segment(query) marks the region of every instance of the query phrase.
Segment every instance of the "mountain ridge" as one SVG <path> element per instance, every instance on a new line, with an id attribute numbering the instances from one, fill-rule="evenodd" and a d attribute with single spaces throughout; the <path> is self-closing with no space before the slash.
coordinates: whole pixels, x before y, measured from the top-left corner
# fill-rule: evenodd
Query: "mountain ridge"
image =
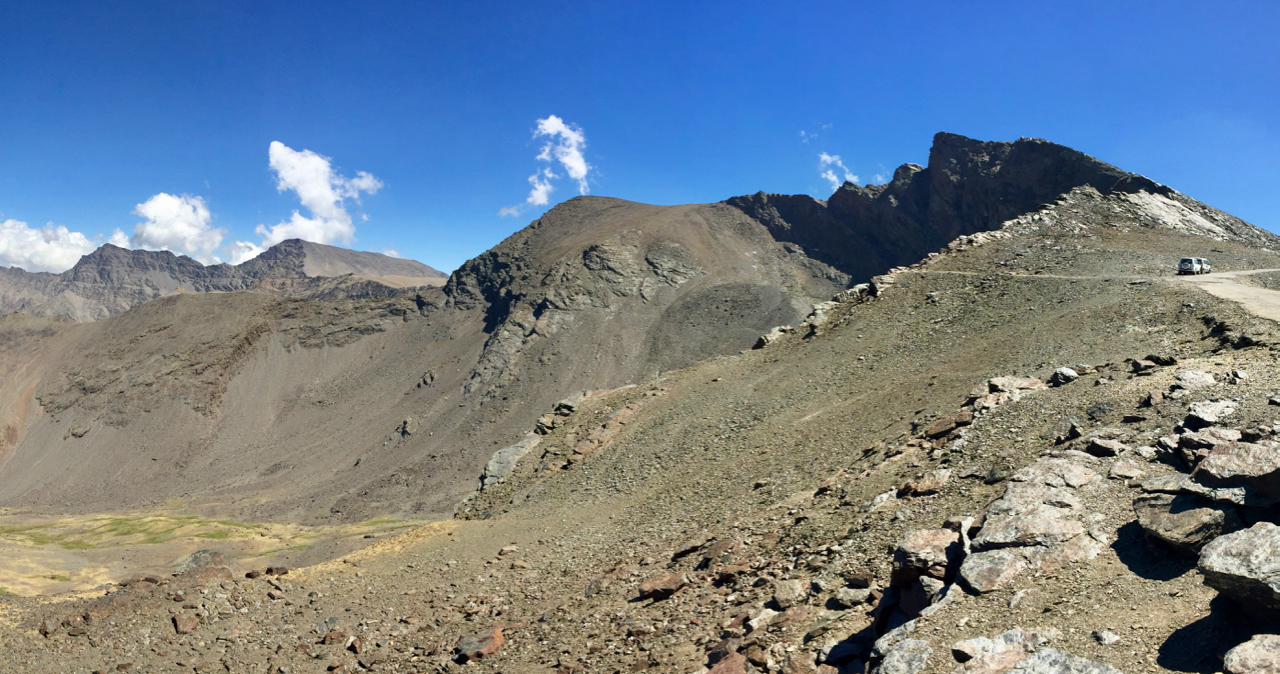
<path id="1" fill-rule="evenodd" d="M 81 258 L 72 268 L 60 274 L 26 272 L 19 268 L 0 268 L 0 312 L 16 311 L 33 315 L 63 315 L 78 321 L 95 320 L 118 314 L 141 302 L 176 292 L 231 292 L 253 290 L 289 296 L 323 296 L 335 299 L 402 294 L 400 288 L 410 285 L 432 285 L 442 283 L 447 275 L 419 262 L 292 239 L 276 245 L 254 258 L 238 265 L 222 263 L 207 266 L 189 257 L 167 251 L 131 250 L 106 243 Z M 345 282 L 359 287 L 348 294 L 341 291 L 343 283 L 314 281 L 318 278 L 350 277 Z M 278 283 L 284 279 L 303 280 L 294 284 Z M 379 279 L 387 279 L 379 290 Z"/>

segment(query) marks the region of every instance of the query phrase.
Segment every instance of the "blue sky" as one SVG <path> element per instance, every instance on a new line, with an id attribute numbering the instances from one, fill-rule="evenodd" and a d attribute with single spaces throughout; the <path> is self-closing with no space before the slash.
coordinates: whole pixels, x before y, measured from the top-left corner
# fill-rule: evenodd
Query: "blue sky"
<path id="1" fill-rule="evenodd" d="M 860 183 L 875 182 L 902 162 L 925 163 L 933 133 L 944 130 L 984 139 L 1048 138 L 1147 176 L 1270 230 L 1280 229 L 1280 40 L 1280 4 L 1244 2 L 709 2 L 703 3 L 397 2 L 6 2 L 0 11 L 0 264 L 52 269 L 71 265 L 81 250 L 109 240 L 227 260 L 295 232 L 365 251 L 390 249 L 448 272 L 580 191 L 658 204 L 709 202 L 756 191 L 830 195 L 822 154 L 837 156 Z M 552 187 L 545 205 L 529 203 L 533 175 Z M 537 158 L 551 142 L 550 162 Z"/>

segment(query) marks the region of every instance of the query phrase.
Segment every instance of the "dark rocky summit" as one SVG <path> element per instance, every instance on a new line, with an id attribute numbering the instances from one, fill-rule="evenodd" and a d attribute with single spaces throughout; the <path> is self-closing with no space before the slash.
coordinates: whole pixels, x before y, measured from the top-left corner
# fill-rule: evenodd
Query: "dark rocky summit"
<path id="1" fill-rule="evenodd" d="M 935 134 L 927 168 L 910 163 L 899 166 L 888 184 L 860 186 L 846 182 L 825 202 L 803 195 L 758 194 L 733 198 L 726 201 L 767 226 L 776 239 L 801 245 L 807 254 L 863 281 L 890 268 L 912 264 L 960 236 L 998 229 L 1004 221 L 1035 211 L 1073 189 L 1088 185 L 1104 196 L 1120 193 L 1157 195 L 1202 212 L 1232 236 L 1244 238 L 1257 245 L 1267 245 L 1271 239 L 1247 223 L 1207 207 L 1145 177 L 1122 170 L 1073 149 L 1040 139 L 1022 139 L 1013 142 L 981 141 L 946 132 Z"/>

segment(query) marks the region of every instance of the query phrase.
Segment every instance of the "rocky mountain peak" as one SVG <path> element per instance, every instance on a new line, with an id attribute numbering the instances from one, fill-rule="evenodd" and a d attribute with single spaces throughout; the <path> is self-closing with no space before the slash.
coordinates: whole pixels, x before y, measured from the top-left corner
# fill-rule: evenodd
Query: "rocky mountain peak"
<path id="1" fill-rule="evenodd" d="M 101 319 L 124 311 L 139 303 L 175 292 L 229 292 L 253 289 L 292 296 L 323 296 L 328 298 L 390 296 L 401 292 L 399 288 L 442 284 L 447 275 L 419 262 L 292 239 L 273 246 L 255 258 L 238 265 L 221 264 L 205 265 L 191 258 L 166 251 L 134 250 L 106 244 L 81 258 L 74 267 L 61 274 L 35 274 L 12 268 L 0 277 L 0 312 L 16 311 L 36 315 L 62 315 L 81 321 Z M 346 290 L 317 279 L 348 277 Z"/>

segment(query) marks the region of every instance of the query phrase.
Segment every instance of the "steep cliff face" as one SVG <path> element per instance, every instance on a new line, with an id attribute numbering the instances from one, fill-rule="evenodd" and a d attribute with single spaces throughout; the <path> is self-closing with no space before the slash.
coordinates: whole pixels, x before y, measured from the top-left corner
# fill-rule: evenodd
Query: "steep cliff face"
<path id="1" fill-rule="evenodd" d="M 1113 166 L 1065 146 L 1038 139 L 1022 139 L 1011 142 L 980 141 L 949 133 L 936 134 L 926 168 L 912 163 L 899 166 L 888 184 L 861 186 L 846 182 L 825 202 L 808 197 L 759 193 L 726 201 L 766 225 L 776 238 L 801 245 L 810 256 L 850 274 L 858 282 L 896 266 L 911 264 L 959 236 L 999 228 L 1003 222 L 1040 207 L 1074 188 L 1088 185 L 1104 196 L 1115 194 L 1142 194 L 1172 201 L 1221 225 L 1220 235 L 1265 246 L 1271 240 L 1253 226 L 1190 199 L 1168 187 Z"/>
<path id="2" fill-rule="evenodd" d="M 400 287 L 443 284 L 446 275 L 419 262 L 290 239 L 239 265 L 203 265 L 195 260 L 166 251 L 128 250 L 107 243 L 81 259 L 73 268 L 61 274 L 30 273 L 20 269 L 0 269 L 0 313 L 19 312 L 37 316 L 64 316 L 79 321 L 96 320 L 120 313 L 145 301 L 179 292 L 230 292 L 251 290 L 292 297 L 355 299 L 401 295 Z M 341 282 L 318 281 L 322 278 L 349 277 Z"/>

